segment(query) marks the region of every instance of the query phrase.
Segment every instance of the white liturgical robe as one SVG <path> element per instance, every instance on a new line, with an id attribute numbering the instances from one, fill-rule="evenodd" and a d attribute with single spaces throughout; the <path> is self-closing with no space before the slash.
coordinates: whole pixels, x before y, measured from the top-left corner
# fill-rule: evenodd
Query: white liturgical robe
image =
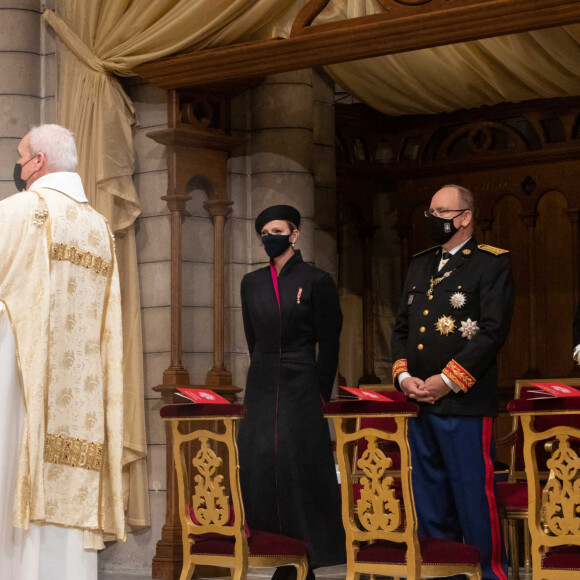
<path id="1" fill-rule="evenodd" d="M 0 567 L 2 580 L 96 579 L 96 549 L 103 547 L 103 538 L 125 539 L 122 484 L 123 382 L 120 290 L 112 236 L 105 219 L 88 205 L 79 176 L 73 173 L 52 173 L 37 180 L 27 192 L 18 193 L 0 203 L 0 351 L 0 463 L 6 467 L 0 477 Z"/>

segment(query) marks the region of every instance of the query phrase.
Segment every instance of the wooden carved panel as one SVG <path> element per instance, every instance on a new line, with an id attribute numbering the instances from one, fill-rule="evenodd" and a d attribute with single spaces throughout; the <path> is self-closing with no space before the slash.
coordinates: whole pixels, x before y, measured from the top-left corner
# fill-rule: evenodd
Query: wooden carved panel
<path id="1" fill-rule="evenodd" d="M 428 202 L 415 208 L 409 217 L 409 248 L 410 258 L 416 253 L 426 248 L 433 246 L 433 243 L 430 238 L 427 226 L 427 220 L 424 215 L 424 211 L 430 206 Z"/>
<path id="2" fill-rule="evenodd" d="M 499 365 L 501 369 L 509 369 L 509 378 L 516 379 L 525 375 L 530 367 L 530 343 L 526 340 L 521 340 L 521 336 L 528 337 L 530 330 L 530 295 L 529 291 L 530 279 L 528 236 L 527 229 L 522 218 L 522 203 L 514 194 L 500 198 L 495 206 L 493 213 L 493 219 L 488 243 L 497 247 L 515 249 L 510 251 L 512 255 L 511 262 L 516 294 L 518 298 L 514 307 L 512 327 L 518 331 L 510 333 L 499 355 Z"/>
<path id="3" fill-rule="evenodd" d="M 537 309 L 538 363 L 541 376 L 554 377 L 563 373 L 565 377 L 574 367 L 571 357 L 572 345 L 572 336 L 571 327 L 574 316 L 575 296 L 573 292 L 573 272 L 577 265 L 573 263 L 573 254 L 571 250 L 573 244 L 571 224 L 565 213 L 568 204 L 564 195 L 556 190 L 545 194 L 538 204 L 538 216 L 535 233 L 536 255 L 536 274 L 534 282 L 537 300 Z"/>

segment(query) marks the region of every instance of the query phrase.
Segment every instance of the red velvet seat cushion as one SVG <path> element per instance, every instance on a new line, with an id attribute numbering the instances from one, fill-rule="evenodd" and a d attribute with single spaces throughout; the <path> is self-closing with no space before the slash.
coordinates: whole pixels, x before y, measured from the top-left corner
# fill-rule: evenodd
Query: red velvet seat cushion
<path id="1" fill-rule="evenodd" d="M 371 428 L 378 429 L 390 433 L 396 432 L 396 423 L 394 418 L 390 417 L 365 417 L 360 420 L 360 429 Z"/>
<path id="2" fill-rule="evenodd" d="M 252 530 L 251 534 L 248 538 L 248 545 L 250 556 L 290 556 L 301 557 L 306 555 L 307 549 L 307 544 L 299 540 L 263 531 Z M 190 554 L 217 555 L 222 555 L 233 556 L 235 540 L 229 537 L 218 537 L 214 534 L 208 534 L 209 537 L 199 536 L 191 547 Z"/>
<path id="3" fill-rule="evenodd" d="M 542 569 L 559 569 L 580 570 L 580 546 L 562 546 L 549 551 L 542 561 Z"/>
<path id="4" fill-rule="evenodd" d="M 580 397 L 566 397 L 556 398 L 544 397 L 541 395 L 536 395 L 537 398 L 532 398 L 530 393 L 526 393 L 526 398 L 521 398 L 513 400 L 509 402 L 507 408 L 509 412 L 514 413 L 545 412 L 553 412 L 580 411 Z M 574 417 L 574 423 L 580 426 L 580 418 Z"/>
<path id="5" fill-rule="evenodd" d="M 245 413 L 245 406 L 234 404 L 202 404 L 187 403 L 183 404 L 174 404 L 165 406 L 161 408 L 160 413 L 161 417 L 165 419 L 174 419 L 226 417 L 243 417 Z"/>
<path id="6" fill-rule="evenodd" d="M 499 506 L 508 510 L 528 510 L 528 501 L 527 482 L 497 482 L 496 487 L 497 492 L 496 496 Z"/>
<path id="7" fill-rule="evenodd" d="M 324 415 L 328 416 L 353 415 L 388 415 L 392 414 L 399 415 L 416 415 L 419 409 L 418 404 L 404 400 L 390 402 L 386 401 L 348 400 L 344 400 L 339 400 L 331 401 L 324 406 L 323 411 Z"/>
<path id="8" fill-rule="evenodd" d="M 473 546 L 451 541 L 433 538 L 419 538 L 419 542 L 421 554 L 421 560 L 424 565 L 445 565 L 454 564 L 470 566 L 477 566 L 480 561 L 479 551 Z M 359 550 L 356 554 L 355 561 L 363 563 L 383 563 L 404 564 L 406 560 L 406 544 L 383 541 L 378 541 Z"/>

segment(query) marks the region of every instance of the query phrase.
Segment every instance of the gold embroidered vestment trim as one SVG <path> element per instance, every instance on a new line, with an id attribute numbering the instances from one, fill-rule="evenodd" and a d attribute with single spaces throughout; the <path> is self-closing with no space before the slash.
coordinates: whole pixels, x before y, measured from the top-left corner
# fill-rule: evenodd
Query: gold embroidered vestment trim
<path id="1" fill-rule="evenodd" d="M 102 467 L 103 448 L 103 444 L 66 436 L 55 435 L 47 433 L 45 438 L 44 457 L 44 461 L 46 462 L 73 467 L 83 468 L 95 471 L 100 471 Z"/>
<path id="2" fill-rule="evenodd" d="M 76 265 L 92 270 L 100 275 L 107 276 L 112 263 L 90 252 L 81 250 L 68 244 L 52 243 L 50 247 L 50 256 L 51 260 L 63 261 L 68 261 Z"/>

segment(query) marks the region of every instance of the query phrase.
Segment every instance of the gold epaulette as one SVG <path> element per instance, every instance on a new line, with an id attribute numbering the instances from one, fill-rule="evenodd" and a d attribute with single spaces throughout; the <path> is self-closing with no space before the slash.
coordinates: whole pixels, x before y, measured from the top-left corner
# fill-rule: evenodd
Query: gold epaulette
<path id="1" fill-rule="evenodd" d="M 442 246 L 434 246 L 427 249 L 417 253 L 413 255 L 413 259 L 414 258 L 427 253 L 431 251 L 439 249 Z"/>
<path id="2" fill-rule="evenodd" d="M 485 244 L 479 244 L 477 249 L 487 252 L 491 253 L 495 255 L 499 255 L 510 252 L 507 250 L 495 247 Z"/>

